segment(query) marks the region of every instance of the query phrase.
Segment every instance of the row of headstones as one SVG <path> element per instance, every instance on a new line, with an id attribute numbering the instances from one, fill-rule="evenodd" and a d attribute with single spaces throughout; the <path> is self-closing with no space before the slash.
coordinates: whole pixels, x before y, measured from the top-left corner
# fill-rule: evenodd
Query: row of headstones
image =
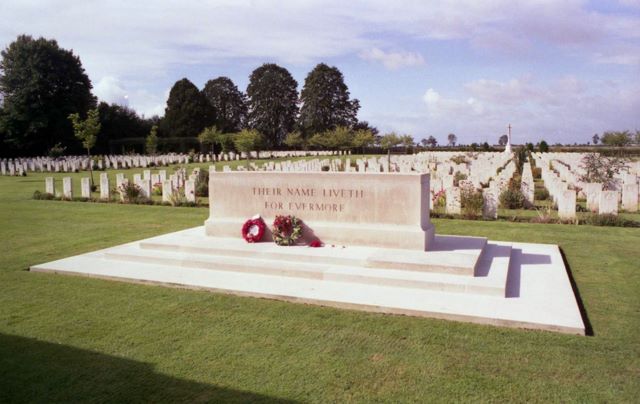
<path id="1" fill-rule="evenodd" d="M 628 212 L 638 212 L 640 186 L 638 182 L 638 177 L 630 173 L 623 173 L 620 190 L 603 190 L 602 183 L 586 183 L 579 181 L 577 176 L 571 171 L 574 169 L 579 170 L 575 156 L 571 156 L 573 165 L 557 159 L 550 159 L 548 155 L 544 158 L 536 157 L 541 168 L 542 179 L 552 199 L 558 208 L 558 214 L 561 219 L 574 219 L 576 215 L 576 205 L 577 197 L 587 198 L 587 209 L 598 214 L 618 214 L 618 205 L 620 201 L 622 209 Z"/>
<path id="2" fill-rule="evenodd" d="M 149 156 L 150 155 L 113 155 L 97 156 L 90 160 L 87 156 L 66 156 L 57 158 L 43 157 L 4 159 L 0 159 L 0 175 L 22 175 L 27 172 L 76 172 L 82 170 L 88 170 L 91 163 L 95 169 L 141 168 L 152 166 L 166 166 L 172 164 L 186 164 L 193 162 L 231 161 L 243 159 L 247 157 L 246 153 L 229 152 L 215 155 L 207 154 L 198 154 L 194 155 L 173 153 Z M 293 157 L 316 156 L 346 155 L 351 153 L 344 151 L 267 151 L 257 152 L 249 152 L 252 158 L 261 158 L 265 159 Z"/>
<path id="3" fill-rule="evenodd" d="M 133 183 L 140 188 L 142 196 L 150 199 L 154 187 L 160 187 L 162 191 L 162 202 L 171 202 L 174 193 L 180 191 L 183 187 L 186 201 L 191 202 L 196 202 L 195 190 L 199 176 L 195 173 L 190 175 L 189 179 L 185 179 L 184 174 L 179 171 L 171 175 L 167 180 L 166 173 L 152 174 L 149 176 L 145 176 L 138 174 L 134 174 L 133 179 Z M 111 197 L 110 181 L 107 173 L 100 173 L 100 200 L 109 200 Z M 63 177 L 62 182 L 62 192 L 61 196 L 66 199 L 73 199 L 72 181 L 71 177 Z M 124 187 L 129 184 L 129 180 L 124 177 L 124 174 L 118 173 L 116 176 L 116 190 L 123 200 Z M 91 198 L 91 192 L 90 177 L 81 178 L 81 196 L 84 198 Z M 56 195 L 55 182 L 54 177 L 45 177 L 45 192 L 52 195 Z"/>

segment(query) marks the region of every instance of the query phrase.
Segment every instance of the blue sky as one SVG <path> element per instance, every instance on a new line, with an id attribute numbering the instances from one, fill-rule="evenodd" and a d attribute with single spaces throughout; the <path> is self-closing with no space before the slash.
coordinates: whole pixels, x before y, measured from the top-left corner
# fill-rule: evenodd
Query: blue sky
<path id="1" fill-rule="evenodd" d="M 575 0 L 343 1 L 134 1 L 20 1 L 0 4 L 0 44 L 4 48 L 21 33 L 57 39 L 60 45 L 78 54 L 93 83 L 95 93 L 102 101 L 126 103 L 143 115 L 163 114 L 168 91 L 174 82 L 185 76 L 201 88 L 207 80 L 224 75 L 232 79 L 244 91 L 251 71 L 264 62 L 275 62 L 289 69 L 301 87 L 308 72 L 321 61 L 338 67 L 343 73 L 352 95 L 362 102 L 359 116 L 384 132 L 392 130 L 413 135 L 418 140 L 433 134 L 443 144 L 448 133 L 454 132 L 461 143 L 484 142 L 495 143 L 512 123 L 514 143 L 544 139 L 551 143 L 587 142 L 593 134 L 609 130 L 640 129 L 640 0 L 583 1 Z"/>

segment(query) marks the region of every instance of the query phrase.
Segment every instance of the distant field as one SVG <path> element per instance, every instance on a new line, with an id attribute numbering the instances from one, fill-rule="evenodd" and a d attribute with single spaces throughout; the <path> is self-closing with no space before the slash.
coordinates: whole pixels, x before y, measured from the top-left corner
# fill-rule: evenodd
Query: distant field
<path id="1" fill-rule="evenodd" d="M 485 236 L 491 239 L 559 244 L 566 258 L 594 335 L 583 337 L 416 318 L 365 313 L 181 289 L 114 282 L 95 279 L 26 272 L 30 265 L 202 224 L 208 214 L 208 209 L 31 200 L 34 189 L 44 190 L 44 174 L 21 177 L 0 177 L 0 237 L 3 247 L 0 262 L 0 401 L 47 401 L 174 402 L 178 401 L 293 402 L 336 402 L 523 401 L 637 402 L 640 391 L 640 273 L 638 265 L 639 229 L 453 220 L 433 220 L 438 233 Z M 87 173 L 72 175 L 76 180 Z"/>

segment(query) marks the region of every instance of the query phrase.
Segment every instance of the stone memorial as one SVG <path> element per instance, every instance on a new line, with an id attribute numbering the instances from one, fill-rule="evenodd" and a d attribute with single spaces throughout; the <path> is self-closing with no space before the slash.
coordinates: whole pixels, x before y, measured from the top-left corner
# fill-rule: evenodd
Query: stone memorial
<path id="1" fill-rule="evenodd" d="M 479 237 L 435 235 L 430 218 L 430 174 L 351 173 L 347 172 L 236 171 L 211 174 L 209 180 L 209 217 L 202 226 L 146 239 L 34 266 L 30 270 L 82 275 L 212 290 L 222 292 L 353 309 L 579 334 L 584 334 L 585 328 L 560 251 L 556 245 L 492 241 Z M 272 224 L 277 215 L 294 215 L 302 221 L 302 238 L 287 247 L 273 243 Z M 250 243 L 242 239 L 243 228 L 256 222 L 263 224 L 264 236 Z M 315 163 L 288 162 L 288 169 L 310 169 L 324 165 L 319 160 Z M 171 192 L 171 182 L 165 181 L 162 191 Z M 397 160 L 397 167 L 403 167 L 401 160 Z"/>
<path id="2" fill-rule="evenodd" d="M 210 176 L 209 183 L 210 197 L 215 203 L 210 204 L 210 218 L 205 222 L 206 234 L 224 237 L 236 236 L 243 222 L 258 213 L 270 221 L 277 215 L 293 214 L 302 219 L 306 229 L 327 243 L 374 246 L 426 250 L 433 241 L 434 229 L 429 216 L 429 174 L 393 174 L 327 173 L 316 175 L 313 183 L 308 182 L 309 175 L 303 173 L 251 172 L 223 172 Z"/>

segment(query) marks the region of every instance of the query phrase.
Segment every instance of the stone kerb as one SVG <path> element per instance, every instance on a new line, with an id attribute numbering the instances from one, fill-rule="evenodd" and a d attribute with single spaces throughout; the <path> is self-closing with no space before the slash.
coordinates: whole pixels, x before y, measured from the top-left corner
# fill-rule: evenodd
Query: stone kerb
<path id="1" fill-rule="evenodd" d="M 295 215 L 305 223 L 304 235 L 305 239 L 316 237 L 327 244 L 348 245 L 359 245 L 417 250 L 428 250 L 433 243 L 434 229 L 429 216 L 429 174 L 405 174 L 325 172 L 313 173 L 283 172 L 219 172 L 210 174 L 209 188 L 210 208 L 210 218 L 205 221 L 206 235 L 222 237 L 239 237 L 242 224 L 257 213 L 262 216 L 269 228 L 276 215 Z M 264 240 L 270 240 L 271 236 L 268 231 Z"/>

